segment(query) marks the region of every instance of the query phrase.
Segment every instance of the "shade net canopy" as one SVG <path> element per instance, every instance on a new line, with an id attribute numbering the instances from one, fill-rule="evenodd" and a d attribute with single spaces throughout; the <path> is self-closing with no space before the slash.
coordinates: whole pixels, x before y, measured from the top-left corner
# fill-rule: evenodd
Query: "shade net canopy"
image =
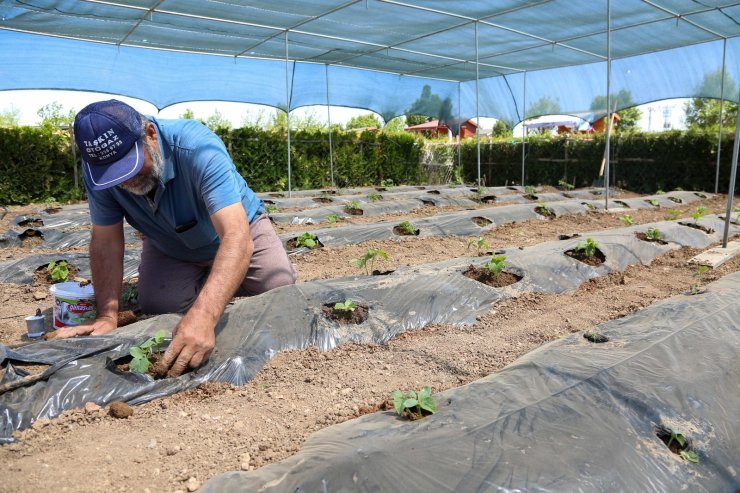
<path id="1" fill-rule="evenodd" d="M 365 0 L 273 1 L 131 0 L 116 1 L 39 0 L 25 1 L 1 0 L 0 5 L 0 89 L 73 89 L 125 95 L 149 101 L 160 109 L 182 101 L 217 100 L 263 104 L 285 109 L 324 104 L 370 109 L 387 119 L 403 114 L 423 114 L 444 120 L 477 115 L 495 117 L 513 124 L 527 117 L 554 113 L 584 115 L 593 120 L 606 112 L 607 60 L 611 59 L 611 93 L 613 110 L 667 98 L 702 96 L 738 100 L 740 2 L 676 0 L 578 0 L 470 2 Z M 726 68 L 723 94 L 721 88 L 723 61 Z"/>

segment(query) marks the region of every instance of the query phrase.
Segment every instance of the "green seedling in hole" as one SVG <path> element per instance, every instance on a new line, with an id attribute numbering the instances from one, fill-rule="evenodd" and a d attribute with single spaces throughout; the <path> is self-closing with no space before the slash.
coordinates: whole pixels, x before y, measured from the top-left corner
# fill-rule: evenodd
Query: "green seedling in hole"
<path id="1" fill-rule="evenodd" d="M 683 188 L 681 187 L 676 187 L 675 186 L 674 191 L 683 191 Z"/>
<path id="2" fill-rule="evenodd" d="M 53 283 L 57 283 L 67 281 L 69 276 L 69 271 L 68 262 L 64 260 L 60 260 L 58 261 L 53 261 L 48 264 L 47 269 Z"/>
<path id="3" fill-rule="evenodd" d="M 596 206 L 594 204 L 585 202 L 583 203 L 588 209 L 592 210 L 596 209 Z"/>
<path id="4" fill-rule="evenodd" d="M 147 340 L 139 346 L 135 346 L 129 349 L 129 353 L 133 358 L 129 365 L 130 371 L 138 373 L 146 373 L 149 369 L 151 365 L 149 358 L 154 354 L 165 339 L 166 333 L 164 330 L 158 330 L 153 337 Z"/>
<path id="5" fill-rule="evenodd" d="M 495 256 L 494 254 L 487 263 L 483 265 L 484 269 L 489 272 L 495 277 L 499 275 L 503 271 L 505 267 L 505 262 L 506 256 L 502 255 Z"/>
<path id="6" fill-rule="evenodd" d="M 579 241 L 575 248 L 576 251 L 582 251 L 586 257 L 591 257 L 595 255 L 598 247 L 598 243 L 593 240 L 593 239 L 589 237 L 584 240 Z"/>
<path id="7" fill-rule="evenodd" d="M 405 220 L 400 223 L 399 223 L 398 227 L 405 232 L 410 235 L 415 235 L 416 233 L 416 229 L 414 225 L 409 221 Z"/>
<path id="8" fill-rule="evenodd" d="M 307 232 L 299 236 L 296 240 L 296 247 L 303 247 L 311 249 L 316 247 L 318 245 L 318 241 L 317 236 L 311 233 Z"/>
<path id="9" fill-rule="evenodd" d="M 649 240 L 653 241 L 660 240 L 661 238 L 661 233 L 659 229 L 653 227 L 649 227 L 646 233 L 646 238 Z"/>
<path id="10" fill-rule="evenodd" d="M 362 210 L 361 204 L 358 200 L 354 200 L 347 202 L 345 205 L 345 209 L 346 211 L 357 210 Z"/>
<path id="11" fill-rule="evenodd" d="M 382 200 L 382 197 L 378 192 L 372 191 L 367 194 L 367 198 L 372 202 Z"/>
<path id="12" fill-rule="evenodd" d="M 535 187 L 530 185 L 528 185 L 524 187 L 525 194 L 530 195 L 534 195 L 536 191 Z"/>
<path id="13" fill-rule="evenodd" d="M 657 199 L 650 199 L 648 202 L 652 205 L 656 207 L 660 206 L 659 205 L 659 203 Z"/>
<path id="14" fill-rule="evenodd" d="M 564 190 L 569 191 L 575 189 L 574 185 L 571 184 L 566 181 L 562 179 L 558 181 L 558 186 Z"/>
<path id="15" fill-rule="evenodd" d="M 694 463 L 699 463 L 699 458 L 697 452 L 690 450 L 684 450 L 679 450 L 679 456 L 686 461 Z M 683 434 L 675 430 L 671 430 L 671 438 L 669 439 L 668 446 L 669 448 L 672 443 L 675 440 L 682 448 L 686 446 L 686 440 Z"/>
<path id="16" fill-rule="evenodd" d="M 697 279 L 697 283 L 691 286 L 691 294 L 693 295 L 700 294 L 702 291 L 701 282 L 704 274 L 709 271 L 709 266 L 703 265 L 698 265 L 696 272 L 692 275 Z"/>
<path id="17" fill-rule="evenodd" d="M 122 298 L 124 302 L 130 305 L 136 305 L 138 301 L 138 291 L 137 286 L 127 286 L 122 293 Z"/>
<path id="18" fill-rule="evenodd" d="M 662 195 L 666 193 L 662 190 L 660 189 L 656 191 L 656 195 Z"/>
<path id="19" fill-rule="evenodd" d="M 488 250 L 490 246 L 483 237 L 480 237 L 476 240 L 469 240 L 467 248 L 469 251 L 472 246 L 476 247 L 477 255 L 480 256 L 481 252 Z"/>
<path id="20" fill-rule="evenodd" d="M 339 218 L 340 217 L 336 214 L 331 214 L 327 216 L 327 220 L 328 222 L 333 224 L 338 222 Z"/>
<path id="21" fill-rule="evenodd" d="M 376 257 L 380 257 L 387 261 L 388 257 L 388 253 L 381 249 L 377 249 L 369 248 L 365 254 L 361 257 L 350 261 L 355 265 L 360 268 L 364 268 L 368 276 L 373 272 L 373 267 Z"/>
<path id="22" fill-rule="evenodd" d="M 691 217 L 694 219 L 695 223 L 697 223 L 699 219 L 705 215 L 706 215 L 707 211 L 708 210 L 704 207 L 698 207 L 695 213 L 693 213 Z"/>
<path id="23" fill-rule="evenodd" d="M 620 217 L 620 221 L 626 225 L 626 226 L 630 226 L 634 224 L 634 221 L 632 216 L 630 215 L 625 215 Z"/>
<path id="24" fill-rule="evenodd" d="M 265 210 L 268 214 L 275 213 L 279 212 L 279 208 L 276 205 L 272 204 L 266 204 L 265 206 Z"/>
<path id="25" fill-rule="evenodd" d="M 334 305 L 334 309 L 339 311 L 346 312 L 351 312 L 355 310 L 357 306 L 351 299 L 347 299 L 343 302 L 338 302 Z"/>
<path id="26" fill-rule="evenodd" d="M 670 220 L 674 220 L 678 218 L 681 214 L 681 211 L 676 209 L 671 209 L 667 211 L 668 215 L 667 214 L 666 219 Z"/>
<path id="27" fill-rule="evenodd" d="M 393 180 L 391 179 L 385 179 L 381 181 L 381 186 L 384 187 L 391 187 L 395 186 L 395 184 Z"/>
<path id="28" fill-rule="evenodd" d="M 417 393 L 413 391 L 403 392 L 399 390 L 394 391 L 392 395 L 396 414 L 403 415 L 406 411 L 412 419 L 417 419 L 423 417 L 422 409 L 432 414 L 436 413 L 437 407 L 437 403 L 431 395 L 431 387 L 427 385 Z"/>

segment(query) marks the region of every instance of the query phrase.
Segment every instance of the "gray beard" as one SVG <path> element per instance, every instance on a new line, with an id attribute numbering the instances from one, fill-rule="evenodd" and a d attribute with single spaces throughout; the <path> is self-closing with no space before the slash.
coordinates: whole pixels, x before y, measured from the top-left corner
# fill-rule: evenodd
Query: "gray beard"
<path id="1" fill-rule="evenodd" d="M 138 176 L 134 179 L 135 185 L 130 185 L 122 183 L 118 186 L 131 193 L 137 195 L 145 195 L 151 192 L 158 184 L 162 174 L 163 166 L 163 159 L 160 150 L 145 140 L 144 145 L 152 159 L 152 166 L 151 173 L 147 176 Z"/>

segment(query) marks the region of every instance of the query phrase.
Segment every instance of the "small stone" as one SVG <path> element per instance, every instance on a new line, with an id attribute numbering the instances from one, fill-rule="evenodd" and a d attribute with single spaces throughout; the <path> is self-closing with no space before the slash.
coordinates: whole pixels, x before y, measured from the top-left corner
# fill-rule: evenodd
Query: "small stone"
<path id="1" fill-rule="evenodd" d="M 193 492 L 197 490 L 200 486 L 200 482 L 194 477 L 191 476 L 187 481 L 185 486 L 189 492 Z"/>
<path id="2" fill-rule="evenodd" d="M 148 449 L 152 449 L 156 448 L 157 444 L 157 443 L 156 439 L 151 439 L 147 446 Z"/>
<path id="3" fill-rule="evenodd" d="M 93 402 L 86 402 L 84 406 L 84 410 L 85 414 L 91 414 L 96 412 L 103 408 L 101 408 L 101 406 Z"/>
<path id="4" fill-rule="evenodd" d="M 47 298 L 47 293 L 42 291 L 37 291 L 33 293 L 33 296 L 34 300 L 43 300 Z"/>
<path id="5" fill-rule="evenodd" d="M 251 456 L 248 452 L 243 454 L 240 457 L 240 466 L 241 470 L 245 471 L 249 471 L 250 467 Z"/>
<path id="6" fill-rule="evenodd" d="M 123 402 L 119 401 L 115 401 L 110 404 L 109 413 L 112 417 L 120 419 L 124 419 L 130 417 L 134 412 L 133 408 L 127 404 Z"/>
<path id="7" fill-rule="evenodd" d="M 176 446 L 172 447 L 168 447 L 166 450 L 166 454 L 167 456 L 171 456 L 175 455 L 180 451 L 180 447 L 179 446 Z"/>

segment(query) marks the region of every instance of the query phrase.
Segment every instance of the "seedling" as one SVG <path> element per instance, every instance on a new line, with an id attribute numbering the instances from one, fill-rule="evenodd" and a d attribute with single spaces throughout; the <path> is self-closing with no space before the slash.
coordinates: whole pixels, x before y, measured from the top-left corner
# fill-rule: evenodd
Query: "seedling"
<path id="1" fill-rule="evenodd" d="M 701 282 L 705 273 L 709 271 L 709 267 L 705 265 L 698 265 L 696 271 L 693 275 L 697 280 L 697 282 L 691 286 L 690 292 L 693 295 L 701 294 L 704 291 L 701 285 Z"/>
<path id="2" fill-rule="evenodd" d="M 660 189 L 659 188 L 656 192 L 656 195 L 661 195 L 665 194 L 665 191 L 664 191 Z"/>
<path id="3" fill-rule="evenodd" d="M 357 306 L 352 300 L 348 298 L 343 302 L 338 302 L 334 305 L 334 309 L 343 312 L 351 312 L 355 310 Z"/>
<path id="4" fill-rule="evenodd" d="M 362 211 L 361 203 L 357 200 L 353 200 L 346 203 L 344 208 L 346 212 L 350 213 L 351 214 L 353 210 L 354 211 Z"/>
<path id="5" fill-rule="evenodd" d="M 477 256 L 480 256 L 481 252 L 488 250 L 490 246 L 483 237 L 480 237 L 476 240 L 469 240 L 467 248 L 469 251 L 472 245 L 477 249 Z"/>
<path id="6" fill-rule="evenodd" d="M 503 271 L 505 267 L 505 262 L 506 256 L 502 255 L 495 256 L 494 254 L 487 263 L 483 265 L 484 269 L 489 272 L 495 277 L 499 275 Z"/>
<path id="7" fill-rule="evenodd" d="M 649 199 L 648 201 L 651 205 L 655 207 L 659 207 L 659 203 L 657 199 Z"/>
<path id="8" fill-rule="evenodd" d="M 67 281 L 69 276 L 69 269 L 68 262 L 64 260 L 60 260 L 58 261 L 53 261 L 48 264 L 47 269 L 53 283 L 57 283 Z"/>
<path id="9" fill-rule="evenodd" d="M 133 306 L 138 303 L 138 291 L 137 286 L 127 286 L 122 293 L 122 300 L 129 305 Z"/>
<path id="10" fill-rule="evenodd" d="M 369 248 L 365 254 L 361 257 L 350 261 L 355 265 L 360 268 L 364 268 L 368 276 L 373 272 L 373 267 L 376 257 L 380 257 L 387 261 L 388 257 L 388 253 L 381 249 L 377 249 Z"/>
<path id="11" fill-rule="evenodd" d="M 276 205 L 272 204 L 266 204 L 265 207 L 265 211 L 269 214 L 275 213 L 279 212 L 279 208 Z"/>
<path id="12" fill-rule="evenodd" d="M 691 217 L 694 219 L 695 223 L 696 224 L 700 218 L 707 214 L 707 210 L 705 207 L 698 207 L 695 213 L 693 213 Z"/>
<path id="13" fill-rule="evenodd" d="M 666 219 L 670 220 L 674 220 L 678 218 L 681 214 L 682 212 L 679 210 L 675 209 L 671 209 L 667 211 L 667 214 Z"/>
<path id="14" fill-rule="evenodd" d="M 558 186 L 562 189 L 568 191 L 573 190 L 575 187 L 571 184 L 566 181 L 562 179 L 558 181 Z"/>
<path id="15" fill-rule="evenodd" d="M 382 200 L 382 196 L 377 192 L 376 191 L 372 191 L 367 194 L 368 201 L 369 200 L 372 202 Z"/>
<path id="16" fill-rule="evenodd" d="M 391 187 L 395 186 L 395 184 L 393 180 L 391 179 L 385 179 L 381 181 L 381 186 L 384 187 Z"/>
<path id="17" fill-rule="evenodd" d="M 683 191 L 683 188 L 679 186 L 680 187 L 676 187 L 675 186 L 674 191 Z"/>
<path id="18" fill-rule="evenodd" d="M 536 191 L 535 187 L 530 185 L 528 185 L 524 187 L 525 194 L 530 195 L 534 195 Z"/>
<path id="19" fill-rule="evenodd" d="M 620 221 L 627 226 L 629 226 L 633 225 L 634 221 L 633 217 L 630 215 L 625 215 L 620 217 Z"/>
<path id="20" fill-rule="evenodd" d="M 669 449 L 674 440 L 676 441 L 681 449 L 679 451 L 679 456 L 687 462 L 698 463 L 699 459 L 697 452 L 690 450 L 685 449 L 687 443 L 685 438 L 683 434 L 675 430 L 671 430 L 671 436 L 667 445 L 668 445 Z"/>
<path id="21" fill-rule="evenodd" d="M 661 233 L 659 229 L 654 227 L 649 227 L 646 233 L 646 238 L 651 241 L 657 241 L 661 239 Z"/>
<path id="22" fill-rule="evenodd" d="M 311 249 L 316 247 L 318 244 L 318 240 L 317 236 L 309 232 L 305 232 L 297 238 L 295 243 L 297 247 L 303 247 Z"/>
<path id="23" fill-rule="evenodd" d="M 594 204 L 585 202 L 582 204 L 588 208 L 588 209 L 592 210 L 596 209 L 596 206 Z"/>
<path id="24" fill-rule="evenodd" d="M 403 392 L 399 390 L 394 391 L 392 395 L 394 404 L 395 411 L 400 415 L 406 414 L 411 420 L 423 418 L 423 410 L 433 415 L 437 409 L 437 404 L 435 400 L 431 395 L 431 387 L 427 384 L 423 389 L 418 392 L 410 391 Z"/>
<path id="25" fill-rule="evenodd" d="M 129 352 L 133 359 L 129 364 L 129 368 L 131 372 L 142 373 L 146 373 L 149 369 L 151 365 L 150 357 L 154 354 L 165 339 L 166 333 L 164 330 L 158 330 L 155 335 L 139 346 L 135 346 L 129 349 Z"/>
<path id="26" fill-rule="evenodd" d="M 409 221 L 405 220 L 398 224 L 399 228 L 409 235 L 415 235 L 416 233 L 416 229 L 414 225 Z"/>
<path id="27" fill-rule="evenodd" d="M 337 223 L 339 219 L 339 216 L 336 214 L 331 214 L 327 216 L 327 221 L 332 224 Z"/>
<path id="28" fill-rule="evenodd" d="M 593 240 L 593 239 L 589 237 L 584 240 L 579 241 L 575 248 L 576 251 L 582 251 L 586 257 L 591 257 L 595 255 L 598 248 L 598 243 Z"/>

